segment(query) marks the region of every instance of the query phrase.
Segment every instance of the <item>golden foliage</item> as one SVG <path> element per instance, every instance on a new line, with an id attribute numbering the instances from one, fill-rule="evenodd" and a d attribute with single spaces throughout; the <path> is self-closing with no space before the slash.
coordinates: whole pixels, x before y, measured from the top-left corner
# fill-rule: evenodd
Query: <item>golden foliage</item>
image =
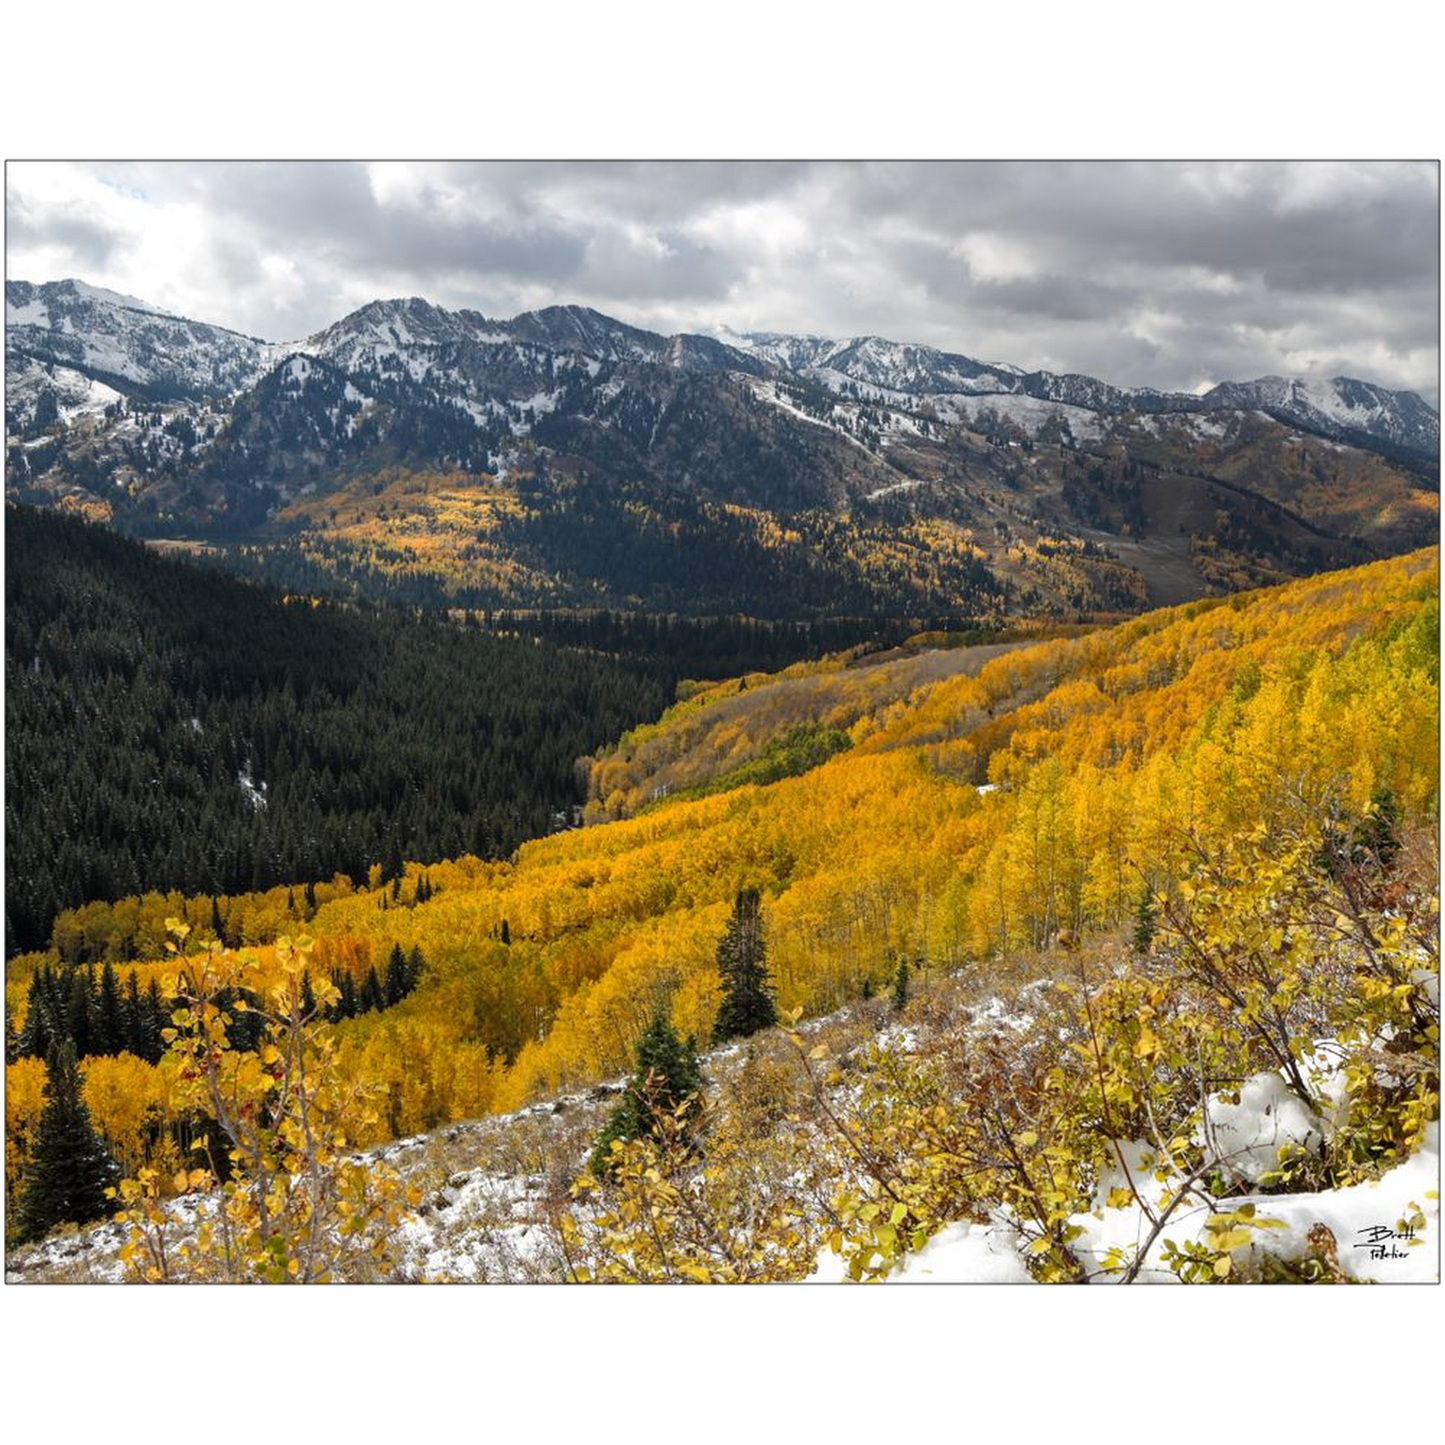
<path id="1" fill-rule="evenodd" d="M 1438 553 L 1432 550 L 1251 595 L 1198 602 L 1080 636 L 1052 638 L 951 668 L 901 658 L 870 668 L 815 664 L 775 678 L 701 689 L 656 726 L 632 733 L 617 758 L 598 762 L 594 792 L 626 812 L 640 780 L 697 752 L 726 764 L 801 708 L 812 720 L 846 719 L 853 745 L 804 775 L 688 801 L 665 799 L 641 815 L 531 841 L 507 864 L 461 859 L 426 867 L 436 895 L 417 907 L 387 907 L 386 889 L 338 887 L 311 918 L 313 980 L 417 945 L 429 961 L 426 983 L 400 1006 L 337 1026 L 333 1064 L 343 1080 L 380 1089 L 375 1119 L 354 1136 L 363 1141 L 422 1129 L 624 1072 L 655 1004 L 669 1002 L 676 1027 L 706 1037 L 717 1007 L 716 945 L 739 887 L 762 889 L 771 969 L 782 1009 L 826 1013 L 886 979 L 901 955 L 928 969 L 984 968 L 1130 919 L 1143 888 L 1172 901 L 1192 862 L 1186 838 L 1208 848 L 1245 836 L 1289 796 L 1363 815 L 1385 789 L 1408 820 L 1432 816 L 1438 800 Z M 288 975 L 281 949 L 258 949 L 255 967 L 268 988 Z"/>
<path id="2" fill-rule="evenodd" d="M 176 1070 L 179 1106 L 203 1112 L 216 1121 L 229 1143 L 228 1157 L 202 1169 L 180 1170 L 170 1184 L 175 1193 L 197 1196 L 191 1219 L 161 1201 L 164 1182 L 156 1168 L 142 1167 L 113 1193 L 123 1206 L 115 1218 L 129 1230 L 119 1255 L 129 1277 L 138 1281 L 215 1280 L 307 1283 L 390 1272 L 394 1237 L 404 1215 L 401 1189 L 392 1171 L 378 1161 L 362 1161 L 351 1152 L 357 1130 L 371 1123 L 374 1089 L 346 1085 L 338 1076 L 333 1039 L 322 1012 L 340 996 L 333 985 L 322 984 L 308 1009 L 302 984 L 309 966 L 310 939 L 278 941 L 275 952 L 281 980 L 269 988 L 260 1011 L 265 1028 L 258 1048 L 244 1053 L 231 1048 L 228 1033 L 236 1013 L 249 1008 L 238 995 L 225 1007 L 221 1001 L 240 985 L 254 983 L 255 959 L 214 948 L 192 955 L 179 954 L 189 929 L 172 919 L 178 969 L 168 992 L 180 1002 L 164 1035 Z"/>

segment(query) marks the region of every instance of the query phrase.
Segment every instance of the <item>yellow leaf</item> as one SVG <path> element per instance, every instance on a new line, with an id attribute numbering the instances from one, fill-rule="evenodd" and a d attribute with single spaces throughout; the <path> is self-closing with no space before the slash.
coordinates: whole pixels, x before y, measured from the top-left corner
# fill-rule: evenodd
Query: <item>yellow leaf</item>
<path id="1" fill-rule="evenodd" d="M 1147 1059 L 1158 1053 L 1160 1046 L 1159 1041 L 1149 1024 L 1145 1023 L 1141 1026 L 1140 1037 L 1133 1050 L 1136 1057 Z"/>

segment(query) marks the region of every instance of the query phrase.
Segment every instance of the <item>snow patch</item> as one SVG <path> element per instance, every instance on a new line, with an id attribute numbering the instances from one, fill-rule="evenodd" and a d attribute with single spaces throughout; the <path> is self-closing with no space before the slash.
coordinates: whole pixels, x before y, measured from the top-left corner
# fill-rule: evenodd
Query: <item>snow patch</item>
<path id="1" fill-rule="evenodd" d="M 865 494 L 868 501 L 876 500 L 896 493 L 913 491 L 925 486 L 927 482 L 920 480 L 909 480 L 883 486 Z"/>
<path id="2" fill-rule="evenodd" d="M 1172 1176 L 1156 1177 L 1154 1151 L 1140 1142 L 1118 1141 L 1119 1164 L 1100 1173 L 1094 1209 L 1069 1219 L 1081 1231 L 1070 1247 L 1092 1278 L 1116 1283 L 1147 1243 L 1149 1251 L 1137 1273 L 1138 1282 L 1175 1283 L 1178 1276 L 1164 1265 L 1166 1245 L 1208 1244 L 1207 1222 L 1217 1211 L 1227 1213 L 1252 1205 L 1257 1219 L 1276 1223 L 1251 1230 L 1250 1241 L 1230 1251 L 1235 1274 L 1255 1278 L 1264 1260 L 1297 1261 L 1332 1250 L 1342 1273 L 1353 1280 L 1397 1283 L 1439 1281 L 1439 1122 L 1429 1124 L 1418 1152 L 1377 1180 L 1335 1190 L 1211 1198 L 1198 1187 L 1171 1213 L 1156 1236 L 1153 1221 L 1161 1219 L 1184 1182 Z M 1250 1117 L 1235 1119 L 1245 1157 L 1264 1144 L 1255 1142 L 1266 1117 L 1261 1106 L 1277 1094 L 1262 1087 L 1253 1092 Z M 1130 1198 L 1121 1208 L 1108 1207 L 1110 1191 L 1124 1190 Z M 1289 1130 L 1305 1134 L 1304 1119 L 1285 1111 Z M 1410 1220 L 1419 1215 L 1424 1227 L 1412 1227 Z"/>
<path id="3" fill-rule="evenodd" d="M 1237 1103 L 1212 1094 L 1206 1102 L 1202 1142 L 1208 1154 L 1227 1171 L 1251 1183 L 1258 1183 L 1264 1176 L 1279 1169 L 1281 1148 L 1296 1147 L 1317 1155 L 1324 1140 L 1323 1122 L 1288 1086 L 1278 1073 L 1260 1073 L 1247 1080 L 1238 1092 Z"/>
<path id="4" fill-rule="evenodd" d="M 904 1257 L 897 1268 L 883 1279 L 885 1283 L 918 1283 L 1025 1284 L 1033 1282 L 1022 1260 L 1018 1233 L 1008 1222 L 1001 1219 L 985 1224 L 965 1221 L 948 1225 L 917 1251 Z M 808 1283 L 838 1283 L 848 1278 L 844 1260 L 829 1249 L 820 1253 L 814 1273 L 808 1279 Z"/>
<path id="5" fill-rule="evenodd" d="M 237 781 L 243 797 L 254 809 L 259 810 L 267 806 L 267 783 L 263 780 L 258 784 L 253 780 L 249 763 L 237 773 Z"/>

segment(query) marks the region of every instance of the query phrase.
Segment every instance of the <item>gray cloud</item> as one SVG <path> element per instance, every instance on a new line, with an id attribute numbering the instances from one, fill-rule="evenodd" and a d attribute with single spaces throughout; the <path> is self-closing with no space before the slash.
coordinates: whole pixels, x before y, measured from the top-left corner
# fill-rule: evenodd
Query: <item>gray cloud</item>
<path id="1" fill-rule="evenodd" d="M 7 217 L 8 244 L 12 252 L 21 252 L 31 247 L 46 245 L 62 248 L 89 274 L 102 272 L 109 267 L 116 252 L 123 249 L 125 239 L 123 235 L 82 215 L 42 214 L 39 218 L 27 207 L 21 205 L 9 210 Z"/>
<path id="2" fill-rule="evenodd" d="M 275 339 L 308 334 L 372 297 L 410 293 L 500 316 L 555 301 L 577 301 L 658 329 L 756 328 L 917 340 L 988 359 L 1092 373 L 1118 383 L 1190 388 L 1225 378 L 1342 371 L 1421 392 L 1438 405 L 1438 167 L 1411 163 L 460 163 L 386 165 L 258 163 L 9 166 L 7 274 L 39 281 L 74 274 L 180 311 Z"/>

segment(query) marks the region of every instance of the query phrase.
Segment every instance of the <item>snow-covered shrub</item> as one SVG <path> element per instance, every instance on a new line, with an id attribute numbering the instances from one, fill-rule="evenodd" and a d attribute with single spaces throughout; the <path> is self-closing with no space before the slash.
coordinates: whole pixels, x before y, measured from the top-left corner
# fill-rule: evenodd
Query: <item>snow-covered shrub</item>
<path id="1" fill-rule="evenodd" d="M 951 1221 L 990 1225 L 1003 1210 L 1037 1279 L 1173 1277 L 1193 1282 L 1280 1276 L 1294 1261 L 1298 1278 L 1348 1278 L 1324 1236 L 1270 1212 L 1271 1196 L 1303 1197 L 1379 1178 L 1421 1150 L 1439 1110 L 1437 953 L 1438 869 L 1428 838 L 1381 846 L 1387 829 L 1371 815 L 1350 826 L 1325 802 L 1296 798 L 1252 833 L 1189 839 L 1194 863 L 1164 906 L 1149 956 L 1125 962 L 1108 950 L 1074 955 L 1049 1007 L 1023 1031 L 999 1029 L 932 1042 L 913 1055 L 884 1049 L 871 1056 L 861 1087 L 834 1119 L 840 1154 L 852 1154 L 850 1176 L 837 1195 L 831 1243 L 850 1278 L 888 1278 Z"/>

